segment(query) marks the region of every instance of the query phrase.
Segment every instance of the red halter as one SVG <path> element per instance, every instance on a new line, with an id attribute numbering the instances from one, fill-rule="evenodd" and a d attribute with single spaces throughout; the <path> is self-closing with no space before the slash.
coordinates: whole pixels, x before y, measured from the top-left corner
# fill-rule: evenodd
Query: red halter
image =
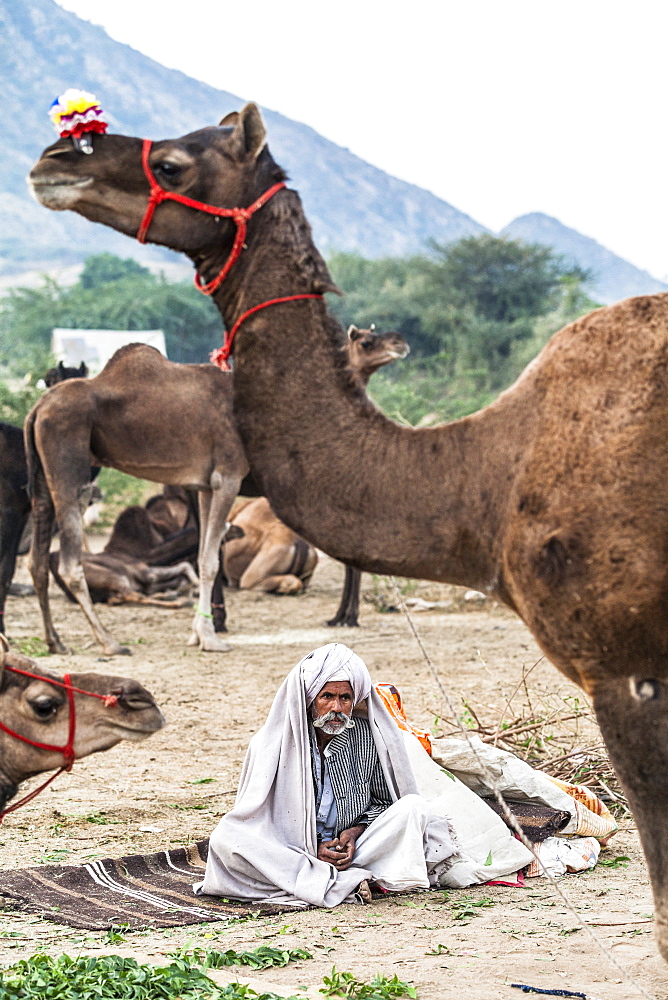
<path id="1" fill-rule="evenodd" d="M 144 139 L 142 150 L 142 165 L 150 186 L 150 194 L 146 210 L 136 237 L 140 243 L 144 243 L 156 208 L 163 201 L 170 200 L 218 217 L 232 218 L 237 228 L 233 246 L 228 259 L 219 273 L 213 280 L 203 285 L 198 273 L 195 277 L 195 285 L 204 294 L 211 295 L 221 284 L 240 255 L 243 248 L 248 221 L 271 197 L 287 185 L 283 182 L 275 183 L 247 208 L 221 208 L 197 201 L 188 197 L 162 188 L 154 176 L 149 163 L 149 157 L 152 144 L 152 140 Z"/>
<path id="2" fill-rule="evenodd" d="M 62 682 L 37 674 L 11 667 L 5 666 L 5 670 L 65 688 L 67 693 L 69 710 L 68 742 L 63 746 L 53 745 L 32 740 L 11 729 L 0 721 L 0 730 L 16 739 L 40 749 L 63 753 L 64 764 L 40 786 L 0 813 L 0 824 L 6 815 L 32 800 L 63 772 L 71 770 L 75 759 L 74 752 L 74 747 L 76 728 L 76 713 L 74 697 L 74 692 L 101 699 L 106 706 L 112 706 L 118 703 L 118 695 L 103 695 L 77 688 L 72 686 L 69 674 L 65 674 Z"/>
<path id="3" fill-rule="evenodd" d="M 223 282 L 244 248 L 248 220 L 280 190 L 287 187 L 283 181 L 272 186 L 247 208 L 222 208 L 210 205 L 162 188 L 155 177 L 149 163 L 152 141 L 144 138 L 142 149 L 142 165 L 150 187 L 150 193 L 146 209 L 136 237 L 140 243 L 144 243 L 156 208 L 163 201 L 170 200 L 218 217 L 228 217 L 233 219 L 237 228 L 231 252 L 217 276 L 207 283 L 203 283 L 197 272 L 194 282 L 198 290 L 207 295 L 213 294 Z M 322 299 L 322 294 L 306 293 L 272 299 L 257 305 L 246 311 L 236 322 L 229 333 L 225 333 L 224 344 L 210 355 L 211 362 L 226 371 L 230 370 L 229 360 L 235 335 L 242 323 L 252 314 L 268 306 L 301 299 Z"/>

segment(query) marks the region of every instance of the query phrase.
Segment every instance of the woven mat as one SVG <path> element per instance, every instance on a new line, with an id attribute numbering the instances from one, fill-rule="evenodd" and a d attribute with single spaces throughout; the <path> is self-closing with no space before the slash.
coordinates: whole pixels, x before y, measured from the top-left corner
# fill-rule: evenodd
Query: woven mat
<path id="1" fill-rule="evenodd" d="M 207 895 L 195 896 L 191 885 L 203 877 L 208 847 L 207 840 L 186 847 L 152 854 L 101 860 L 78 866 L 50 865 L 0 872 L 0 903 L 15 902 L 17 908 L 59 923 L 79 928 L 101 930 L 114 926 L 133 928 L 154 927 L 158 928 L 238 918 L 251 914 L 284 912 L 287 907 L 250 905 Z"/>

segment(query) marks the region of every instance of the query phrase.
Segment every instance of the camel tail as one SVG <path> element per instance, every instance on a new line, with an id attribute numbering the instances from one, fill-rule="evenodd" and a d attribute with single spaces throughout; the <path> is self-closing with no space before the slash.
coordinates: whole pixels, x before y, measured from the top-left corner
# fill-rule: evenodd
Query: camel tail
<path id="1" fill-rule="evenodd" d="M 32 500 L 36 492 L 35 488 L 38 476 L 41 472 L 43 476 L 42 463 L 36 445 L 34 428 L 36 417 L 36 407 L 33 407 L 26 419 L 24 425 L 24 438 L 27 468 L 28 477 L 27 480 L 27 489 L 28 497 Z"/>

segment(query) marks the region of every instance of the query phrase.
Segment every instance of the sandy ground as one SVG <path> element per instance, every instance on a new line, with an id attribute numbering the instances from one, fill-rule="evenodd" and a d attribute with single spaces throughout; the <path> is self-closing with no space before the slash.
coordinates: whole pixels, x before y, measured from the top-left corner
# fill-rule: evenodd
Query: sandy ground
<path id="1" fill-rule="evenodd" d="M 134 656 L 110 661 L 99 655 L 81 613 L 54 591 L 54 616 L 62 638 L 75 650 L 73 656 L 44 658 L 41 663 L 59 669 L 105 671 L 133 675 L 153 692 L 167 716 L 169 726 L 144 744 L 122 744 L 106 753 L 83 760 L 31 804 L 8 818 L 0 829 L 0 872 L 14 867 L 58 861 L 69 863 L 177 846 L 206 836 L 231 803 L 248 739 L 263 721 L 277 686 L 294 663 L 316 645 L 339 638 L 364 657 L 375 681 L 390 680 L 400 688 L 410 720 L 428 730 L 449 713 L 404 616 L 363 603 L 360 629 L 331 631 L 322 624 L 337 606 L 343 568 L 324 557 L 307 594 L 296 598 L 228 591 L 228 618 L 233 652 L 206 655 L 185 647 L 192 612 L 128 607 L 100 609 L 102 619 L 119 640 L 131 646 Z M 658 956 L 652 936 L 652 899 L 636 832 L 629 821 L 601 857 L 629 856 L 629 864 L 564 878 L 559 883 L 574 908 L 594 930 L 606 953 L 599 951 L 580 921 L 545 879 L 533 879 L 523 889 L 479 887 L 459 892 L 410 895 L 361 906 L 297 913 L 242 922 L 129 933 L 110 943 L 106 934 L 76 931 L 36 918 L 0 911 L 0 965 L 39 949 L 68 954 L 113 952 L 159 962 L 174 948 L 192 944 L 242 949 L 266 944 L 309 949 L 314 959 L 256 974 L 253 982 L 287 995 L 318 984 L 333 966 L 367 979 L 379 972 L 413 982 L 420 998 L 491 1000 L 525 995 L 509 984 L 526 983 L 546 989 L 569 989 L 607 1000 L 668 996 L 668 970 Z M 517 617 L 487 602 L 466 602 L 455 588 L 410 583 L 414 596 L 452 602 L 450 606 L 414 616 L 425 646 L 458 707 L 467 698 L 500 711 L 540 652 Z M 10 636 L 18 644 L 42 633 L 35 598 L 9 598 L 6 614 Z M 537 698 L 580 695 L 544 660 L 531 672 L 528 694 Z M 464 897 L 492 904 L 475 908 L 476 916 L 460 921 L 454 905 Z M 637 982 L 634 986 L 611 962 L 611 956 Z M 379 585 L 365 575 L 367 595 Z M 160 832 L 141 832 L 148 825 Z"/>

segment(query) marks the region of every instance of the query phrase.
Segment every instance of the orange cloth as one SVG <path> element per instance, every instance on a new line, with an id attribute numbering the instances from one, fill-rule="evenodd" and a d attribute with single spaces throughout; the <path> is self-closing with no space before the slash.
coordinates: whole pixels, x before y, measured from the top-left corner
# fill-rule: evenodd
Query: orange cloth
<path id="1" fill-rule="evenodd" d="M 415 728 L 407 720 L 403 709 L 401 695 L 393 684 L 385 683 L 375 684 L 375 690 L 382 699 L 385 706 L 400 729 L 412 733 L 419 741 L 430 756 L 432 752 L 430 737 L 427 732 Z"/>

